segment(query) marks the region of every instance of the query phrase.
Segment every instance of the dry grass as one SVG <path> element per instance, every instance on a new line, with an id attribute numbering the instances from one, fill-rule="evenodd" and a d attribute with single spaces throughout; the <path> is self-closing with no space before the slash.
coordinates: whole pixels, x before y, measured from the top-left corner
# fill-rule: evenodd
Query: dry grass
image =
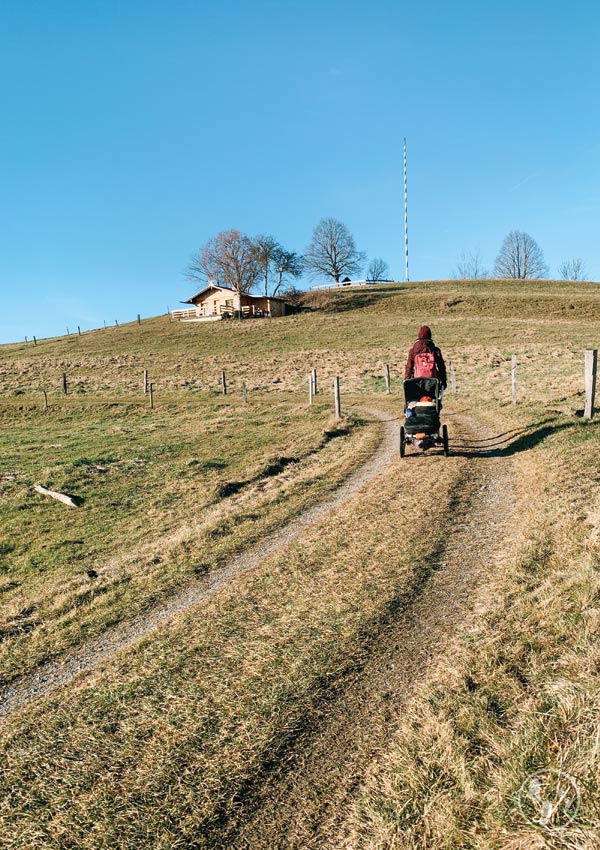
<path id="1" fill-rule="evenodd" d="M 600 317 L 599 284 L 559 282 L 444 281 L 384 286 L 365 291 L 312 293 L 306 296 L 305 313 L 276 320 L 200 324 L 170 323 L 166 317 L 71 337 L 42 341 L 35 347 L 23 343 L 0 347 L 0 396 L 24 405 L 42 404 L 41 385 L 49 390 L 52 404 L 61 405 L 60 383 L 63 370 L 68 372 L 73 393 L 83 401 L 91 393 L 139 400 L 143 368 L 149 368 L 159 403 L 162 394 L 176 391 L 185 395 L 218 390 L 219 371 L 225 367 L 233 393 L 239 393 L 242 380 L 254 391 L 304 391 L 310 366 L 318 366 L 323 389 L 329 391 L 331 376 L 341 374 L 345 391 L 372 390 L 374 378 L 383 390 L 383 364 L 389 363 L 396 378 L 402 374 L 407 350 L 423 320 L 429 322 L 447 357 L 455 362 L 460 382 L 484 379 L 507 396 L 510 389 L 504 371 L 512 353 L 522 358 L 527 370 L 520 377 L 525 391 L 545 392 L 537 382 L 542 375 L 552 382 L 552 392 L 569 375 L 569 385 L 555 395 L 564 396 L 571 391 L 571 376 L 581 383 L 580 351 L 595 342 L 592 322 Z M 537 372 L 540 353 L 545 371 Z"/>
<path id="2" fill-rule="evenodd" d="M 491 580 L 484 607 L 431 675 L 417 682 L 409 707 L 397 711 L 397 734 L 379 754 L 348 808 L 342 835 L 331 834 L 327 847 L 372 848 L 592 848 L 597 846 L 600 627 L 600 505 L 597 489 L 600 463 L 597 426 L 581 422 L 572 414 L 582 407 L 582 349 L 597 342 L 591 321 L 600 317 L 600 290 L 591 284 L 436 283 L 389 287 L 374 292 L 324 294 L 304 314 L 271 322 L 171 325 L 164 318 L 69 339 L 0 348 L 4 434 L 9 437 L 28 419 L 29 445 L 24 442 L 23 458 L 41 451 L 34 429 L 47 420 L 64 430 L 65 405 L 88 405 L 89 415 L 102 402 L 119 403 L 124 418 L 135 419 L 141 369 L 150 363 L 157 387 L 157 417 L 164 403 L 165 426 L 155 445 L 177 446 L 179 426 L 168 425 L 173 411 L 202 403 L 209 414 L 222 403 L 215 395 L 217 374 L 225 366 L 235 395 L 215 415 L 220 427 L 239 403 L 239 385 L 245 379 L 258 398 L 263 424 L 255 432 L 253 462 L 236 461 L 235 473 L 204 469 L 203 487 L 253 478 L 267 460 L 277 419 L 286 418 L 277 453 L 306 454 L 262 489 L 259 482 L 209 507 L 209 525 L 190 527 L 176 511 L 136 562 L 124 552 L 115 576 L 130 571 L 134 579 L 78 608 L 56 631 L 59 650 L 266 532 L 348 474 L 349 469 L 374 445 L 376 429 L 357 428 L 345 439 L 320 444 L 328 411 L 325 407 L 305 419 L 305 373 L 317 365 L 323 389 L 339 372 L 345 393 L 359 392 L 354 401 L 389 404 L 390 412 L 398 412 L 398 380 L 408 347 L 423 320 L 456 366 L 460 394 L 453 401 L 500 432 L 526 430 L 504 444 L 517 469 L 518 503 L 524 527 Z M 380 620 L 398 598 L 409 598 L 433 548 L 451 531 L 453 495 L 471 471 L 469 457 L 431 458 L 396 468 L 281 556 L 269 559 L 207 603 L 92 675 L 12 718 L 2 726 L 1 848 L 192 848 L 223 846 L 220 841 L 255 787 L 283 765 L 348 671 L 359 671 L 378 639 Z M 570 832 L 550 833 L 526 826 L 516 808 L 516 793 L 527 774 L 544 767 L 562 767 L 580 780 L 583 809 Z M 38 662 L 48 644 L 16 638 L 11 671 Z M 165 480 L 186 501 L 199 496 L 176 463 Z M 72 602 L 83 590 L 61 565 L 53 592 L 70 593 Z M 509 356 L 519 355 L 519 406 L 510 406 Z M 395 379 L 395 396 L 380 403 L 384 363 L 391 363 Z M 32 410 L 39 403 L 38 385 L 54 387 L 46 420 Z M 65 401 L 57 392 L 64 367 L 72 376 L 77 395 Z M 210 537 L 225 506 L 232 536 Z M 422 511 L 422 483 L 427 480 L 429 514 Z M 88 414 L 75 424 L 74 435 L 85 433 Z M 221 456 L 214 443 L 199 461 Z M 172 553 L 147 573 L 149 559 Z M 44 585 L 30 585 L 32 598 Z M 155 507 L 154 523 L 166 506 Z"/>
<path id="3" fill-rule="evenodd" d="M 367 650 L 392 601 L 405 597 L 428 568 L 428 554 L 438 541 L 429 528 L 430 519 L 442 524 L 451 491 L 466 470 L 465 458 L 449 460 L 431 487 L 437 506 L 433 516 L 410 524 L 405 517 L 418 515 L 419 494 L 412 490 L 410 468 L 398 466 L 308 533 L 279 557 L 268 559 L 253 573 L 237 580 L 216 598 L 110 664 L 79 687 L 51 698 L 8 721 L 3 728 L 2 846 L 153 847 L 216 846 L 209 837 L 234 811 L 246 788 L 293 739 L 330 688 Z M 431 457 L 424 464 L 431 470 L 438 459 Z M 427 547 L 419 544 L 427 531 Z"/>
<path id="4" fill-rule="evenodd" d="M 520 472 L 520 510 L 526 525 L 519 549 L 492 578 L 486 614 L 461 640 L 407 707 L 388 753 L 375 763 L 346 821 L 345 836 L 336 846 L 351 848 L 411 848 L 512 848 L 576 848 L 586 850 L 597 847 L 600 810 L 599 776 L 600 696 L 597 679 L 600 663 L 600 551 L 595 533 L 598 522 L 597 484 L 600 454 L 597 426 L 555 415 L 543 440 L 515 458 Z M 527 825 L 517 804 L 518 790 L 529 774 L 545 768 L 560 769 L 576 777 L 582 792 L 581 811 L 570 829 L 549 831 Z M 489 409 L 486 416 L 498 424 L 529 425 L 532 408 L 500 417 Z"/>

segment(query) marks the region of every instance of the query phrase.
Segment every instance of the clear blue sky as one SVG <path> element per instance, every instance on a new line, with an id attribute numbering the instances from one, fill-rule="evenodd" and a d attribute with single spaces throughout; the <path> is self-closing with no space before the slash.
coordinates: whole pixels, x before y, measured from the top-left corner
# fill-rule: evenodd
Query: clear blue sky
<path id="1" fill-rule="evenodd" d="M 402 0 L 304 0 L 300 3 L 163 0 L 4 0 L 0 6 L 0 107 L 2 111 L 0 213 L 0 342 L 65 332 L 65 326 L 87 328 L 165 311 L 194 291 L 181 274 L 191 254 L 219 230 L 235 227 L 252 234 L 271 232 L 287 247 L 303 251 L 319 218 L 330 215 L 345 221 L 368 256 L 383 256 L 396 277 L 403 277 L 402 138 L 408 139 L 411 275 L 412 279 L 450 277 L 461 250 L 478 249 L 489 266 L 509 229 L 527 230 L 539 243 L 554 274 L 563 258 L 583 257 L 590 277 L 600 280 L 600 116 L 598 94 L 600 63 L 600 8 L 595 1 L 409 2 Z"/>

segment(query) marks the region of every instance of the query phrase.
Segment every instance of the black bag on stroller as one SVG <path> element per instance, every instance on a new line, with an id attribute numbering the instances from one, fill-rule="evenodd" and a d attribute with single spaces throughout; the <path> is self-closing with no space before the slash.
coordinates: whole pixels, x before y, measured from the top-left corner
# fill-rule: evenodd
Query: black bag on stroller
<path id="1" fill-rule="evenodd" d="M 438 378 L 412 378 L 404 381 L 405 405 L 404 409 L 405 419 L 404 425 L 400 428 L 400 454 L 404 458 L 406 445 L 412 445 L 422 452 L 439 444 L 443 445 L 444 453 L 447 457 L 449 453 L 447 425 L 443 425 L 441 437 L 440 435 L 441 388 Z"/>

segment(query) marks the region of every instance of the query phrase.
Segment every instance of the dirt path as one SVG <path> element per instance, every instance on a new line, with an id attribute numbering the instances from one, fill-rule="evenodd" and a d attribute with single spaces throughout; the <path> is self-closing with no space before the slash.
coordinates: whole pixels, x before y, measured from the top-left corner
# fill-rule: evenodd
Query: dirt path
<path id="1" fill-rule="evenodd" d="M 262 560 L 296 539 L 304 529 L 341 504 L 380 473 L 397 452 L 399 422 L 389 414 L 369 408 L 366 413 L 383 422 L 383 435 L 376 452 L 326 500 L 307 510 L 263 541 L 235 557 L 221 569 L 214 571 L 171 597 L 160 606 L 112 629 L 60 660 L 49 662 L 0 691 L 0 717 L 6 716 L 67 683 L 80 674 L 95 669 L 104 661 L 167 623 L 175 616 L 200 603 L 233 578 L 256 567 Z"/>
<path id="2" fill-rule="evenodd" d="M 240 798 L 238 821 L 217 823 L 203 846 L 259 850 L 327 848 L 340 848 L 344 814 L 372 759 L 385 748 L 397 727 L 404 702 L 415 685 L 426 675 L 428 664 L 443 653 L 449 639 L 463 628 L 484 594 L 485 578 L 510 545 L 513 518 L 513 467 L 509 440 L 493 437 L 469 417 L 452 417 L 451 432 L 463 434 L 463 441 L 453 443 L 454 452 L 469 458 L 463 479 L 455 491 L 445 527 L 439 528 L 439 542 L 426 577 L 414 588 L 412 598 L 401 600 L 380 623 L 376 623 L 362 665 L 353 669 L 314 710 L 301 731 L 285 750 L 276 753 L 262 775 L 253 779 Z M 421 462 L 407 457 L 406 462 Z"/>

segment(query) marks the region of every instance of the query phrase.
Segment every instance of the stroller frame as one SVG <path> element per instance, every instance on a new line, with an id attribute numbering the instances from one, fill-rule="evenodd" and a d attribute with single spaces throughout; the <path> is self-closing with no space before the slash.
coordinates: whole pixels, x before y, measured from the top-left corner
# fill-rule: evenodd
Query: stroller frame
<path id="1" fill-rule="evenodd" d="M 405 402 L 404 409 L 405 419 L 404 424 L 400 429 L 400 455 L 404 458 L 407 445 L 411 445 L 422 453 L 435 446 L 442 445 L 445 457 L 449 454 L 448 430 L 446 425 L 441 426 L 440 420 L 441 402 L 441 388 L 438 378 L 412 378 L 404 381 L 404 390 Z M 419 403 L 423 395 L 432 398 L 433 402 Z"/>

